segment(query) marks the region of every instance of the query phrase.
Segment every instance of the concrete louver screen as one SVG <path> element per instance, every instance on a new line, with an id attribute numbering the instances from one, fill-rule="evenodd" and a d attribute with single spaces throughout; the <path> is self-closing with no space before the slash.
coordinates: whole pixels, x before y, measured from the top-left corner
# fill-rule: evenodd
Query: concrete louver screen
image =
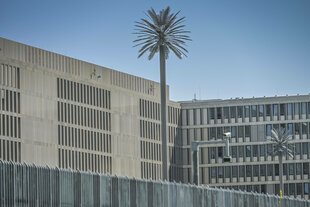
<path id="1" fill-rule="evenodd" d="M 268 195 L 220 189 L 200 187 L 183 184 L 163 182 L 157 182 L 121 177 L 59 169 L 55 168 L 41 167 L 33 165 L 20 164 L 9 162 L 2 162 L 0 159 L 0 207 L 44 207 L 103 207 L 110 206 L 114 207 L 152 206 L 157 207 L 161 206 L 174 207 L 200 207 L 205 206 L 212 207 L 216 206 L 247 207 L 272 207 L 279 206 L 279 197 Z M 310 201 L 288 198 L 283 198 L 281 207 L 310 207 Z"/>

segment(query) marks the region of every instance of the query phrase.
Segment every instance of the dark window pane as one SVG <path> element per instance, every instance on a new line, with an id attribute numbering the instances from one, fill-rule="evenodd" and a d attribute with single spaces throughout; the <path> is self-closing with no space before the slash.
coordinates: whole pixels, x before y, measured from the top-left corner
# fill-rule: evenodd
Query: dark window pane
<path id="1" fill-rule="evenodd" d="M 252 166 L 251 165 L 247 165 L 246 168 L 246 176 L 248 177 L 252 177 Z"/>
<path id="2" fill-rule="evenodd" d="M 302 163 L 296 163 L 296 175 L 301 175 L 301 167 Z"/>
<path id="3" fill-rule="evenodd" d="M 232 153 L 232 157 L 235 158 L 237 157 L 237 146 L 232 146 L 231 149 Z"/>
<path id="4" fill-rule="evenodd" d="M 229 117 L 229 107 L 224 107 L 223 110 L 223 117 L 224 119 L 228 119 Z"/>
<path id="5" fill-rule="evenodd" d="M 301 104 L 301 114 L 305 115 L 306 113 L 306 103 L 304 102 L 302 103 Z"/>
<path id="6" fill-rule="evenodd" d="M 264 116 L 264 106 L 263 105 L 259 105 L 259 116 L 262 117 Z"/>
<path id="7" fill-rule="evenodd" d="M 244 154 L 244 146 L 239 146 L 238 148 L 238 152 L 239 158 L 243 158 Z"/>
<path id="8" fill-rule="evenodd" d="M 260 145 L 260 156 L 265 156 L 265 145 Z"/>
<path id="9" fill-rule="evenodd" d="M 225 178 L 230 178 L 231 173 L 230 170 L 231 172 L 231 167 L 230 166 L 226 166 L 225 169 Z"/>
<path id="10" fill-rule="evenodd" d="M 275 164 L 274 169 L 275 167 L 274 171 L 275 169 L 275 176 L 279 176 L 279 164 Z"/>
<path id="11" fill-rule="evenodd" d="M 243 116 L 243 107 L 241 106 L 236 107 L 238 108 L 238 118 L 242 118 Z"/>
<path id="12" fill-rule="evenodd" d="M 251 115 L 252 117 L 256 117 L 257 115 L 257 106 L 256 105 L 252 105 L 251 108 Z"/>
<path id="13" fill-rule="evenodd" d="M 303 163 L 303 173 L 304 175 L 308 175 L 309 173 L 309 163 Z"/>
<path id="14" fill-rule="evenodd" d="M 215 109 L 213 108 L 209 108 L 210 118 L 211 119 L 213 120 L 215 117 Z"/>
<path id="15" fill-rule="evenodd" d="M 236 128 L 237 127 L 233 126 L 231 128 L 231 136 L 232 138 L 236 138 Z"/>
<path id="16" fill-rule="evenodd" d="M 223 178 L 223 167 L 218 167 L 218 178 Z"/>
<path id="17" fill-rule="evenodd" d="M 267 104 L 266 106 L 265 104 L 266 110 L 266 116 L 270 116 L 271 114 L 271 105 Z"/>
<path id="18" fill-rule="evenodd" d="M 217 119 L 222 119 L 222 109 L 223 108 L 219 107 L 217 109 Z"/>
<path id="19" fill-rule="evenodd" d="M 300 155 L 301 150 L 301 146 L 300 143 L 296 143 L 295 146 L 295 155 Z"/>
<path id="20" fill-rule="evenodd" d="M 239 166 L 239 177 L 244 177 L 245 170 L 245 166 Z"/>
<path id="21" fill-rule="evenodd" d="M 244 126 L 238 126 L 238 136 L 239 138 L 243 138 L 244 136 Z"/>
<path id="22" fill-rule="evenodd" d="M 258 155 L 258 145 L 253 145 L 252 148 L 253 153 L 253 157 L 257 157 Z"/>
<path id="23" fill-rule="evenodd" d="M 307 155 L 308 153 L 308 143 L 304 143 L 302 144 L 303 148 L 303 155 Z"/>
<path id="24" fill-rule="evenodd" d="M 253 176 L 258 177 L 259 175 L 259 165 L 254 165 L 253 168 Z"/>
<path id="25" fill-rule="evenodd" d="M 278 104 L 274 104 L 273 107 L 273 116 L 278 116 Z"/>
<path id="26" fill-rule="evenodd" d="M 292 115 L 292 105 L 293 104 L 289 103 L 287 105 L 287 115 Z"/>
<path id="27" fill-rule="evenodd" d="M 304 194 L 307 195 L 309 194 L 309 183 L 304 183 Z"/>
<path id="28" fill-rule="evenodd" d="M 251 130 L 250 126 L 245 126 L 245 137 L 251 137 Z"/>
<path id="29" fill-rule="evenodd" d="M 216 167 L 211 167 L 211 178 L 216 178 Z"/>
<path id="30" fill-rule="evenodd" d="M 232 107 L 230 107 L 230 114 L 231 118 L 236 118 L 236 107 L 234 106 Z"/>
<path id="31" fill-rule="evenodd" d="M 260 165 L 260 176 L 266 176 L 266 165 Z"/>
<path id="32" fill-rule="evenodd" d="M 294 106 L 294 113 L 295 115 L 299 115 L 299 103 L 295 103 Z"/>
<path id="33" fill-rule="evenodd" d="M 268 164 L 267 167 L 267 176 L 272 176 L 273 174 L 273 164 Z"/>
<path id="34" fill-rule="evenodd" d="M 251 147 L 252 146 L 248 145 L 246 147 L 246 157 L 251 157 Z"/>
<path id="35" fill-rule="evenodd" d="M 272 125 L 268 124 L 266 126 L 266 136 L 271 136 L 271 126 Z"/>
<path id="36" fill-rule="evenodd" d="M 290 163 L 289 166 L 289 175 L 294 175 L 294 163 Z"/>
<path id="37" fill-rule="evenodd" d="M 223 147 L 218 147 L 218 158 L 222 158 L 223 156 Z"/>
<path id="38" fill-rule="evenodd" d="M 237 177 L 237 167 L 239 166 L 232 166 L 232 177 Z"/>
<path id="39" fill-rule="evenodd" d="M 285 104 L 280 104 L 280 115 L 283 116 L 285 115 Z"/>
<path id="40" fill-rule="evenodd" d="M 249 117 L 250 110 L 250 106 L 244 106 L 244 109 L 245 117 Z"/>

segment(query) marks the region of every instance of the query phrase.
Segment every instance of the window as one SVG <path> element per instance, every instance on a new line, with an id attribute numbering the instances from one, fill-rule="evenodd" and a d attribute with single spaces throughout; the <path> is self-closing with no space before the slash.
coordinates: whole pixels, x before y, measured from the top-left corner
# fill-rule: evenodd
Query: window
<path id="1" fill-rule="evenodd" d="M 290 163 L 289 166 L 289 175 L 294 175 L 294 163 Z"/>
<path id="2" fill-rule="evenodd" d="M 246 157 L 251 157 L 251 147 L 252 146 L 248 145 L 246 147 Z"/>
<path id="3" fill-rule="evenodd" d="M 211 159 L 215 159 L 216 155 L 215 151 L 215 147 L 210 147 L 209 150 L 210 148 L 210 153 L 211 157 L 210 155 Z"/>
<path id="4" fill-rule="evenodd" d="M 295 155 L 300 155 L 301 150 L 301 146 L 300 143 L 296 143 L 295 146 Z"/>
<path id="5" fill-rule="evenodd" d="M 283 164 L 283 175 L 287 175 L 287 164 Z"/>
<path id="6" fill-rule="evenodd" d="M 216 128 L 214 127 L 210 127 L 212 128 L 209 128 L 210 135 L 210 139 L 215 139 L 216 135 Z"/>
<path id="7" fill-rule="evenodd" d="M 218 147 L 218 158 L 223 158 L 223 147 Z"/>
<path id="8" fill-rule="evenodd" d="M 290 183 L 289 186 L 289 195 L 294 195 L 295 193 L 295 183 Z"/>
<path id="9" fill-rule="evenodd" d="M 258 177 L 259 175 L 259 165 L 254 165 L 253 168 L 253 175 L 254 177 Z"/>
<path id="10" fill-rule="evenodd" d="M 288 125 L 288 129 L 289 135 L 292 135 L 293 130 L 293 126 L 292 123 L 289 123 Z"/>
<path id="11" fill-rule="evenodd" d="M 231 149 L 232 153 L 232 157 L 235 158 L 237 157 L 237 146 L 232 146 Z"/>
<path id="12" fill-rule="evenodd" d="M 267 144 L 267 155 L 270 156 L 271 156 L 272 150 L 273 152 L 273 148 L 272 144 Z"/>
<path id="13" fill-rule="evenodd" d="M 209 108 L 210 119 L 213 120 L 215 119 L 215 109 L 213 108 Z"/>
<path id="14" fill-rule="evenodd" d="M 265 156 L 265 145 L 260 145 L 260 156 Z"/>
<path id="15" fill-rule="evenodd" d="M 273 116 L 278 116 L 278 104 L 273 104 Z"/>
<path id="16" fill-rule="evenodd" d="M 260 165 L 260 176 L 266 176 L 266 165 Z"/>
<path id="17" fill-rule="evenodd" d="M 242 118 L 243 116 L 243 107 L 241 106 L 236 107 L 238 108 L 238 118 Z"/>
<path id="18" fill-rule="evenodd" d="M 217 109 L 217 119 L 222 119 L 222 109 L 223 108 L 219 107 Z"/>
<path id="19" fill-rule="evenodd" d="M 300 163 L 296 163 L 296 175 L 301 175 L 301 165 L 303 164 Z"/>
<path id="20" fill-rule="evenodd" d="M 297 183 L 296 185 L 297 195 L 301 195 L 302 193 L 302 183 Z"/>
<path id="21" fill-rule="evenodd" d="M 304 135 L 308 133 L 307 131 L 308 127 L 306 122 L 302 123 L 302 134 Z"/>
<path id="22" fill-rule="evenodd" d="M 245 126 L 245 137 L 251 137 L 251 130 L 250 126 Z"/>
<path id="23" fill-rule="evenodd" d="M 218 178 L 223 178 L 223 167 L 218 167 Z"/>
<path id="24" fill-rule="evenodd" d="M 234 106 L 232 107 L 230 107 L 230 114 L 231 118 L 236 118 L 236 107 Z"/>
<path id="25" fill-rule="evenodd" d="M 239 158 L 243 158 L 244 154 L 244 146 L 238 146 L 238 150 Z"/>
<path id="26" fill-rule="evenodd" d="M 246 177 L 252 177 L 252 166 L 250 165 L 246 165 Z"/>
<path id="27" fill-rule="evenodd" d="M 264 106 L 263 105 L 259 105 L 259 117 L 263 117 L 264 115 Z"/>
<path id="28" fill-rule="evenodd" d="M 217 139 L 222 139 L 223 137 L 223 128 L 221 127 L 217 127 Z"/>
<path id="29" fill-rule="evenodd" d="M 299 135 L 300 133 L 300 124 L 299 123 L 295 123 L 295 135 Z"/>
<path id="30" fill-rule="evenodd" d="M 232 166 L 232 177 L 237 177 L 237 167 L 239 166 Z"/>
<path id="31" fill-rule="evenodd" d="M 233 126 L 231 128 L 231 136 L 232 138 L 236 138 L 236 128 L 237 127 Z"/>
<path id="32" fill-rule="evenodd" d="M 271 114 L 271 105 L 267 104 L 269 105 L 265 105 L 266 107 L 266 116 L 270 116 Z"/>
<path id="33" fill-rule="evenodd" d="M 294 113 L 295 115 L 299 115 L 299 103 L 295 103 L 294 106 Z"/>
<path id="34" fill-rule="evenodd" d="M 231 173 L 230 170 L 231 172 L 231 167 L 230 166 L 226 166 L 225 169 L 225 178 L 230 178 Z"/>
<path id="35" fill-rule="evenodd" d="M 216 178 L 216 167 L 211 167 L 211 178 Z"/>
<path id="36" fill-rule="evenodd" d="M 289 103 L 287 105 L 287 115 L 292 115 L 292 105 L 293 104 Z"/>
<path id="37" fill-rule="evenodd" d="M 257 115 L 257 106 L 256 105 L 252 105 L 251 108 L 251 115 L 252 117 L 256 117 Z"/>
<path id="38" fill-rule="evenodd" d="M 253 152 L 253 157 L 257 157 L 258 155 L 258 145 L 254 145 L 252 146 Z"/>
<path id="39" fill-rule="evenodd" d="M 238 136 L 239 138 L 243 138 L 244 136 L 244 126 L 238 126 Z"/>
<path id="40" fill-rule="evenodd" d="M 229 117 L 229 107 L 224 107 L 223 110 L 223 117 L 224 119 L 228 119 Z"/>
<path id="41" fill-rule="evenodd" d="M 247 118 L 249 117 L 250 110 L 250 106 L 244 106 L 244 111 L 246 119 Z"/>
<path id="42" fill-rule="evenodd" d="M 309 163 L 303 163 L 303 173 L 304 175 L 308 175 L 309 173 Z"/>
<path id="43" fill-rule="evenodd" d="M 271 136 L 271 126 L 272 125 L 268 124 L 266 126 L 266 136 Z"/>
<path id="44" fill-rule="evenodd" d="M 309 194 L 309 183 L 304 183 L 304 194 L 307 195 Z"/>
<path id="45" fill-rule="evenodd" d="M 306 104 L 307 103 L 303 102 L 301 104 L 301 113 L 302 115 L 306 115 Z"/>
<path id="46" fill-rule="evenodd" d="M 267 167 L 267 176 L 272 176 L 273 174 L 273 164 L 268 164 Z"/>
<path id="47" fill-rule="evenodd" d="M 239 177 L 244 177 L 245 173 L 245 166 L 239 166 Z"/>
<path id="48" fill-rule="evenodd" d="M 303 150 L 303 155 L 307 155 L 308 153 L 308 143 L 304 143 L 302 144 Z"/>
<path id="49" fill-rule="evenodd" d="M 275 164 L 274 167 L 275 173 L 274 171 L 275 175 L 275 176 L 279 176 L 279 164 Z"/>
<path id="50" fill-rule="evenodd" d="M 285 104 L 280 104 L 280 115 L 283 116 L 285 115 Z"/>

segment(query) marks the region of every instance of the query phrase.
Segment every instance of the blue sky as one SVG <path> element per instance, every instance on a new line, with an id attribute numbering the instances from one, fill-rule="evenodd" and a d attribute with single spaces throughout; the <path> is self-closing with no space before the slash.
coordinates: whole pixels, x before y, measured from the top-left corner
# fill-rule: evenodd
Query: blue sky
<path id="1" fill-rule="evenodd" d="M 198 99 L 225 99 L 233 97 L 254 97 L 281 95 L 306 94 L 310 93 L 310 0 L 304 0 L 177 0 L 154 0 L 74 1 L 65 1 L 55 0 L 51 1 L 33 0 L 22 1 L 18 0 L 0 0 L 0 36 L 6 38 L 48 50 L 149 79 L 159 81 L 159 62 L 157 54 L 151 61 L 147 61 L 147 56 L 137 59 L 138 48 L 132 48 L 135 37 L 133 33 L 134 22 L 145 16 L 143 12 L 153 7 L 156 11 L 170 6 L 173 12 L 181 10 L 180 16 L 186 16 L 186 29 L 190 30 L 193 41 L 188 43 L 189 57 L 181 60 L 171 54 L 167 62 L 167 82 L 170 86 L 170 98 L 177 101 L 193 99 L 195 92 Z"/>

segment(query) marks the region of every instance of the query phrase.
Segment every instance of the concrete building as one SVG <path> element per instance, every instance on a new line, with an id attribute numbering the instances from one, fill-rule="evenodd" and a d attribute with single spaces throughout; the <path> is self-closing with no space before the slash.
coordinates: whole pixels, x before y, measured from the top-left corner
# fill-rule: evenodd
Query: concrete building
<path id="1" fill-rule="evenodd" d="M 55 167 L 114 174 L 121 176 L 128 176 L 158 180 L 162 178 L 162 167 L 160 127 L 160 90 L 159 83 L 58 54 L 8 40 L 0 37 L 0 159 L 31 163 Z M 232 132 L 231 147 L 233 163 L 222 163 L 223 148 L 215 145 L 201 148 L 200 180 L 204 184 L 273 193 L 278 191 L 278 171 L 277 158 L 267 155 L 273 146 L 265 141 L 272 128 L 286 128 L 293 136 L 295 147 L 295 155 L 293 159 L 287 158 L 285 162 L 285 191 L 292 195 L 309 198 L 309 127 L 310 95 L 279 97 L 224 100 L 175 102 L 168 101 L 168 121 L 167 134 L 169 150 L 169 179 L 186 183 L 191 182 L 191 158 L 190 143 L 194 140 L 204 140 L 221 139 L 224 132 Z M 169 87 L 167 86 L 167 101 L 169 98 Z"/>
<path id="2" fill-rule="evenodd" d="M 193 140 L 211 140 L 222 139 L 225 132 L 231 132 L 231 149 L 232 163 L 222 163 L 223 151 L 223 147 L 216 145 L 211 145 L 207 147 L 202 147 L 200 151 L 200 183 L 216 186 L 267 193 L 272 193 L 279 192 L 279 172 L 278 157 L 270 154 L 273 148 L 271 142 L 266 141 L 271 134 L 271 129 L 286 129 L 292 137 L 292 142 L 295 147 L 294 159 L 286 155 L 284 159 L 284 190 L 286 195 L 298 196 L 309 199 L 309 175 L 310 117 L 310 95 L 298 95 L 293 96 L 254 98 L 245 99 L 240 98 L 225 100 L 193 101 L 181 102 L 182 116 L 182 138 L 184 149 L 183 153 L 184 181 L 189 182 L 191 178 L 191 150 L 190 145 Z"/>

